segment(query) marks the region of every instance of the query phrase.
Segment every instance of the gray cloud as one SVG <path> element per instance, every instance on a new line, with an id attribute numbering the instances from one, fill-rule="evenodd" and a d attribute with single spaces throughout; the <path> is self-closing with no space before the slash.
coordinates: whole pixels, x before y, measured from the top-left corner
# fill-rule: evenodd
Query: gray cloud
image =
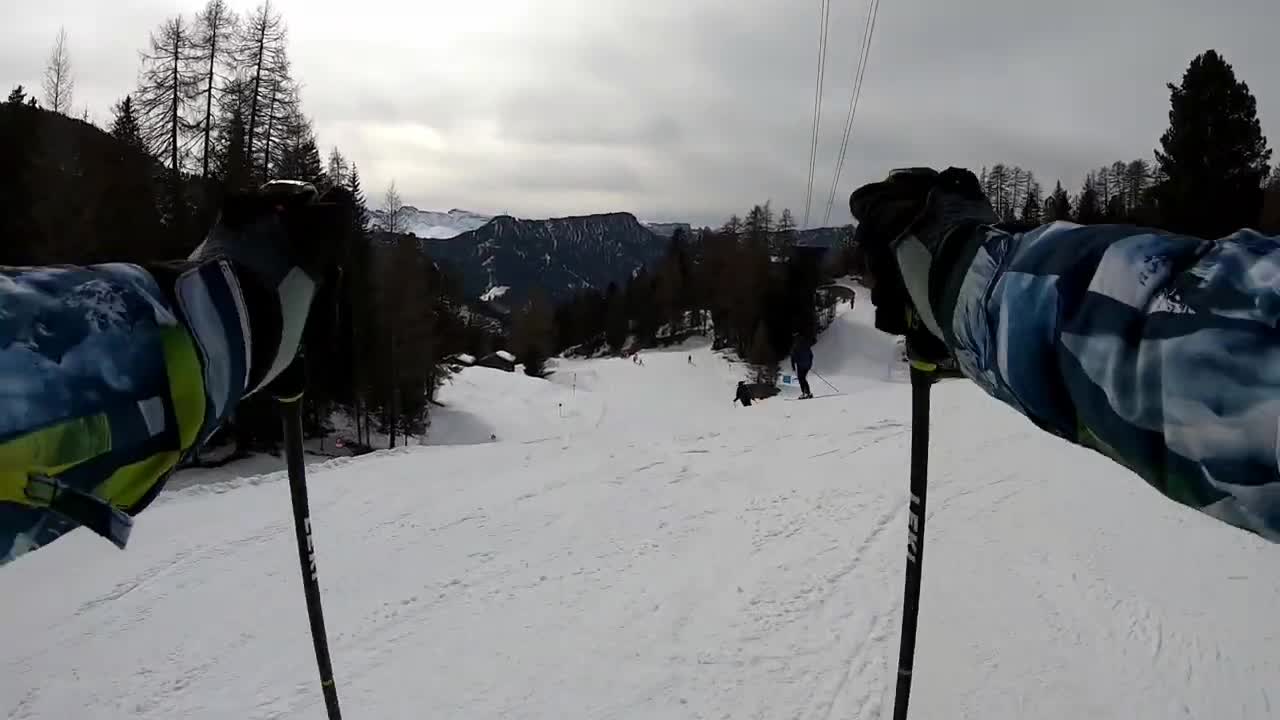
<path id="1" fill-rule="evenodd" d="M 407 201 L 423 207 L 460 207 L 541 216 L 622 209 L 649 218 L 714 223 L 763 199 L 803 215 L 816 55 L 817 6 L 785 0 L 609 0 L 363 1 L 357 14 L 333 0 L 276 0 L 290 26 L 295 73 L 304 85 L 304 104 L 326 146 L 336 144 L 359 164 L 371 197 L 394 178 Z M 1034 169 L 1048 186 L 1058 177 L 1074 191 L 1086 170 L 1119 158 L 1149 157 L 1167 121 L 1167 82 L 1178 80 L 1191 57 L 1210 47 L 1220 49 L 1257 94 L 1265 131 L 1280 145 L 1280 94 L 1268 80 L 1280 51 L 1271 41 L 1280 13 L 1273 0 L 1237 0 L 1228 11 L 1193 0 L 1078 0 L 1065 13 L 1017 0 L 940 3 L 935 0 L 895 0 L 883 4 L 847 160 L 834 203 L 832 222 L 846 222 L 845 198 L 852 188 L 905 164 L 980 166 L 1003 160 Z M 200 1 L 107 3 L 96 0 L 50 0 L 23 8 L 20 22 L 0 26 L 0 81 L 38 86 L 40 66 L 60 23 L 67 26 L 78 74 L 77 102 L 105 123 L 110 103 L 133 87 L 139 50 L 167 13 L 194 11 Z M 827 200 L 867 4 L 835 2 L 813 213 L 820 221 Z"/>

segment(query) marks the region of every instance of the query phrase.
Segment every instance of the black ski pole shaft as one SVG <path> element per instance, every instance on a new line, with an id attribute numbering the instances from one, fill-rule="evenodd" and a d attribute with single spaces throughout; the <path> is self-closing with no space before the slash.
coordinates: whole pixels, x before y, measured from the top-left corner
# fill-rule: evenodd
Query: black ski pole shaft
<path id="1" fill-rule="evenodd" d="M 910 496 L 907 556 L 901 640 L 893 720 L 905 720 L 907 716 L 913 669 L 914 652 L 916 641 L 924 542 L 930 414 L 930 388 L 934 379 L 929 371 L 911 367 L 912 402 L 912 421 L 910 463 Z"/>
<path id="2" fill-rule="evenodd" d="M 292 399 L 279 401 L 283 418 L 286 458 L 303 584 L 313 643 L 329 720 L 340 720 L 341 715 L 337 696 L 324 621 L 311 530 L 303 451 L 301 409 L 301 396 Z"/>

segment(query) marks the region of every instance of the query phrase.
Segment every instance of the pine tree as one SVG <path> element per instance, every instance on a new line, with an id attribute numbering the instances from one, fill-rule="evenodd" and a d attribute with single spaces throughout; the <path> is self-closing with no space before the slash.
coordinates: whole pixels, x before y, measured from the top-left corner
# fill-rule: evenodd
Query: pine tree
<path id="1" fill-rule="evenodd" d="M 789 208 L 784 208 L 778 220 L 775 232 L 780 248 L 785 249 L 791 248 L 795 242 L 795 237 L 796 223 L 794 217 Z"/>
<path id="2" fill-rule="evenodd" d="M 339 187 L 345 187 L 348 183 L 348 179 L 350 172 L 347 160 L 342 154 L 337 146 L 334 145 L 329 156 L 327 173 L 329 182 L 334 186 Z"/>
<path id="3" fill-rule="evenodd" d="M 126 95 L 123 99 L 114 105 L 112 109 L 114 117 L 110 130 L 110 134 L 125 145 L 136 150 L 140 153 L 147 153 L 146 145 L 143 139 L 140 128 L 134 113 L 131 96 Z"/>
<path id="4" fill-rule="evenodd" d="M 218 121 L 217 149 L 213 174 L 220 179 L 224 189 L 230 191 L 249 190 L 252 185 L 252 174 L 247 155 L 247 129 L 245 123 L 244 109 L 246 96 L 243 92 L 245 86 L 243 82 L 234 81 L 227 87 L 226 100 L 222 107 Z"/>
<path id="5" fill-rule="evenodd" d="M 612 282 L 608 286 L 605 294 L 606 310 L 605 326 L 606 342 L 614 352 L 622 352 L 625 346 L 630 331 L 627 313 L 625 296 L 620 290 L 616 283 Z"/>
<path id="6" fill-rule="evenodd" d="M 765 322 L 762 320 L 757 323 L 748 355 L 748 361 L 752 364 L 753 374 L 753 383 L 775 386 L 778 372 L 778 358 L 770 340 L 768 329 Z"/>
<path id="7" fill-rule="evenodd" d="M 299 103 L 296 87 L 288 73 L 286 61 L 282 74 L 274 76 L 268 80 L 269 91 L 264 118 L 266 123 L 262 137 L 259 171 L 262 183 L 274 177 L 282 177 L 281 165 L 290 146 L 288 138 L 296 135 Z"/>
<path id="8" fill-rule="evenodd" d="M 1029 184 L 1026 194 L 1026 198 L 1022 208 L 1021 219 L 1023 222 L 1039 224 L 1042 219 L 1042 211 L 1044 207 L 1044 201 L 1042 197 L 1042 191 L 1038 182 L 1032 179 Z"/>
<path id="9" fill-rule="evenodd" d="M 320 186 L 325 185 L 324 170 L 310 121 L 298 114 L 291 119 L 285 132 L 282 133 L 279 141 L 282 149 L 279 164 L 275 172 L 276 177 L 300 180 Z"/>
<path id="10" fill-rule="evenodd" d="M 1029 173 L 1019 166 L 1014 165 L 1009 174 L 1009 180 L 1010 190 L 1004 220 L 1011 221 L 1016 220 L 1018 212 L 1025 206 L 1026 184 L 1029 179 Z"/>
<path id="11" fill-rule="evenodd" d="M 1149 164 L 1144 160 L 1138 159 L 1126 164 L 1124 172 L 1124 188 L 1126 209 L 1129 213 L 1133 213 L 1143 204 L 1145 194 L 1150 184 L 1151 176 L 1151 170 Z"/>
<path id="12" fill-rule="evenodd" d="M 719 231 L 720 234 L 730 236 L 737 238 L 743 231 L 743 221 L 734 213 L 725 224 L 721 228 Z"/>
<path id="13" fill-rule="evenodd" d="M 384 194 L 381 210 L 382 222 L 382 229 L 389 234 L 398 234 L 404 232 L 403 223 L 403 214 L 404 204 L 393 180 Z"/>
<path id="14" fill-rule="evenodd" d="M 66 115 L 71 112 L 72 102 L 75 83 L 71 63 L 65 28 L 60 28 L 46 65 L 43 78 L 43 87 L 47 108 L 53 112 Z"/>
<path id="15" fill-rule="evenodd" d="M 1099 223 L 1102 219 L 1102 209 L 1100 203 L 1095 172 L 1089 172 L 1086 177 L 1081 192 L 1076 201 L 1075 221 L 1081 224 Z"/>
<path id="16" fill-rule="evenodd" d="M 245 72 L 247 96 L 246 131 L 246 154 L 264 179 L 269 175 L 271 162 L 270 140 L 274 121 L 281 117 L 279 105 L 288 92 L 288 64 L 286 54 L 287 35 L 282 17 L 274 11 L 269 0 L 265 0 L 243 23 L 236 44 L 237 65 Z M 257 158 L 263 159 L 259 165 Z"/>
<path id="17" fill-rule="evenodd" d="M 6 103 L 12 105 L 23 105 L 26 101 L 27 97 L 23 85 L 19 84 L 11 91 L 7 98 Z"/>
<path id="18" fill-rule="evenodd" d="M 358 166 L 353 162 L 346 186 L 351 193 L 356 210 L 353 220 L 353 224 L 361 233 L 368 232 L 369 214 L 365 196 L 362 189 Z"/>
<path id="19" fill-rule="evenodd" d="M 748 212 L 743 222 L 743 228 L 744 240 L 763 246 L 767 246 L 771 229 L 772 231 L 771 212 L 767 203 L 763 206 L 757 204 Z"/>
<path id="20" fill-rule="evenodd" d="M 1161 216 L 1169 229 L 1209 237 L 1221 236 L 1257 222 L 1262 200 L 1261 189 L 1271 155 L 1257 116 L 1255 99 L 1246 84 L 1236 78 L 1233 68 L 1216 51 L 1210 50 L 1192 60 L 1179 85 L 1169 84 L 1170 96 L 1169 127 L 1164 134 L 1156 158 L 1167 179 L 1160 185 L 1158 194 Z"/>
<path id="21" fill-rule="evenodd" d="M 545 291 L 536 287 L 513 321 L 511 346 L 520 361 L 524 366 L 524 372 L 529 376 L 540 377 L 545 374 L 545 364 L 552 351 L 551 347 L 554 336 L 554 321 L 553 310 Z"/>
<path id="22" fill-rule="evenodd" d="M 185 136 L 189 127 L 183 120 L 190 114 L 192 98 L 198 87 L 199 76 L 191 73 L 189 68 L 190 48 L 189 30 L 180 16 L 165 21 L 157 35 L 153 34 L 150 39 L 151 51 L 143 55 L 144 67 L 135 101 L 135 108 L 143 138 L 152 154 L 163 162 L 173 173 L 181 173 L 184 165 Z"/>
<path id="23" fill-rule="evenodd" d="M 190 76 L 198 78 L 197 109 L 202 110 L 202 114 L 190 127 L 199 136 L 202 178 L 209 179 L 216 153 L 214 113 L 215 106 L 221 106 L 221 97 L 230 78 L 229 70 L 234 66 L 233 48 L 237 19 L 225 0 L 209 0 L 204 8 L 197 14 L 189 52 L 183 60 L 188 64 L 186 71 Z"/>
<path id="24" fill-rule="evenodd" d="M 1054 191 L 1046 202 L 1046 212 L 1043 220 L 1047 222 L 1071 220 L 1072 216 L 1071 202 L 1068 194 L 1062 186 L 1061 181 L 1057 181 Z"/>

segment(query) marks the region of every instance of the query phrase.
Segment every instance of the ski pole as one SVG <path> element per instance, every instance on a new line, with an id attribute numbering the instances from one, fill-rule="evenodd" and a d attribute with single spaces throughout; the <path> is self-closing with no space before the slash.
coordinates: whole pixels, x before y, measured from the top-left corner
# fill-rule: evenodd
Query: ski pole
<path id="1" fill-rule="evenodd" d="M 311 530 L 303 451 L 301 409 L 302 394 L 298 393 L 294 397 L 279 399 L 284 428 L 286 458 L 302 578 L 313 643 L 329 720 L 340 720 L 340 712 L 324 623 Z"/>
<path id="2" fill-rule="evenodd" d="M 932 371 L 913 361 L 910 372 L 912 392 L 912 420 L 910 462 L 910 502 L 908 526 L 907 562 L 904 595 L 902 630 L 893 720 L 906 720 L 912 677 L 914 652 L 917 630 L 924 541 L 930 415 L 930 387 L 935 380 Z"/>
<path id="3" fill-rule="evenodd" d="M 840 394 L 840 390 L 833 385 L 828 381 L 820 374 L 815 371 L 810 371 L 835 392 Z"/>

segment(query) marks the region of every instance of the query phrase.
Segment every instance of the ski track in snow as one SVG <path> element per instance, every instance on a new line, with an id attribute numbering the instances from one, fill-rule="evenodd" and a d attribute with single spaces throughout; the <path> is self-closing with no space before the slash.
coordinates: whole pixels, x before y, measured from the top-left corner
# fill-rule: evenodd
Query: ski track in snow
<path id="1" fill-rule="evenodd" d="M 892 341 L 870 329 L 869 307 L 843 313 L 817 346 L 818 370 L 842 391 L 824 403 L 765 401 L 744 409 L 730 402 L 740 369 L 698 343 L 645 354 L 645 367 L 620 359 L 559 362 L 550 382 L 473 368 L 452 379 L 429 444 L 309 466 L 315 545 L 338 688 L 347 718 L 782 718 L 808 720 L 886 717 L 892 708 L 905 562 L 909 396 Z M 1170 503 L 1129 474 L 1088 451 L 1067 447 L 962 382 L 937 387 L 920 624 L 912 698 L 912 718 L 1274 718 L 1270 693 L 1280 672 L 1278 548 Z M 79 532 L 1 569 L 0 716 L 15 720 L 70 718 L 315 718 L 323 714 L 300 582 L 283 472 L 174 490 L 140 518 L 126 553 Z"/>

